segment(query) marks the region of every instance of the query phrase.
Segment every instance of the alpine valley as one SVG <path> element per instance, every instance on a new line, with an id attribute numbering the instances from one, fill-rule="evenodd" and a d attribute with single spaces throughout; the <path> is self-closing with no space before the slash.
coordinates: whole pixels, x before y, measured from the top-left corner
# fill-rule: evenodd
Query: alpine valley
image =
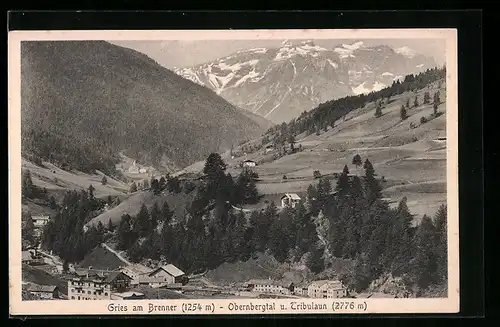
<path id="1" fill-rule="evenodd" d="M 366 46 L 362 41 L 337 45 L 329 49 L 318 45 L 309 40 L 294 44 L 285 40 L 279 48 L 257 48 L 242 50 L 225 57 L 193 67 L 175 68 L 175 72 L 185 78 L 214 90 L 218 94 L 234 105 L 264 117 L 276 123 L 288 121 L 299 116 L 302 112 L 310 110 L 322 103 L 337 98 L 380 90 L 406 75 L 421 72 L 436 66 L 434 59 L 421 55 L 408 47 L 392 48 L 386 45 Z"/>

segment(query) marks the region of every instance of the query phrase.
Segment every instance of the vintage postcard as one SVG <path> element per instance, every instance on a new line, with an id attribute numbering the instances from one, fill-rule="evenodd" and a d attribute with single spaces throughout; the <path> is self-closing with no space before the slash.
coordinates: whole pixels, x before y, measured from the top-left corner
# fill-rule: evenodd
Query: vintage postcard
<path id="1" fill-rule="evenodd" d="M 151 315 L 436 313 L 459 312 L 457 33 L 456 29 L 343 29 L 337 30 L 20 31 L 9 32 L 9 261 L 10 315 Z"/>

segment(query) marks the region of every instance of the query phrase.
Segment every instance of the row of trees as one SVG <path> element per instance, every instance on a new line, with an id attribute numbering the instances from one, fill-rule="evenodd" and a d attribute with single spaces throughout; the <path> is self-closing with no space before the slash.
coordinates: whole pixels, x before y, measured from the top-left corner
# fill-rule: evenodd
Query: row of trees
<path id="1" fill-rule="evenodd" d="M 282 143 L 284 136 L 295 135 L 305 132 L 312 134 L 328 128 L 330 126 L 333 128 L 339 119 L 345 119 L 347 114 L 353 110 L 364 107 L 366 103 L 373 102 L 377 103 L 376 110 L 376 115 L 380 116 L 383 102 L 388 99 L 403 92 L 419 90 L 434 82 L 445 78 L 446 74 L 446 68 L 438 68 L 430 69 L 416 75 L 407 75 L 403 81 L 396 81 L 390 86 L 379 91 L 368 94 L 362 94 L 329 101 L 321 104 L 317 107 L 309 112 L 304 112 L 297 118 L 288 123 L 284 123 L 280 125 L 271 127 L 267 132 L 268 139 L 275 139 L 271 135 L 278 138 Z"/>
<path id="2" fill-rule="evenodd" d="M 227 192 L 228 180 L 224 173 L 225 165 L 216 154 L 208 159 L 205 168 L 206 185 L 186 212 L 185 219 L 173 221 L 169 207 L 159 210 L 154 208 L 149 214 L 144 206 L 137 217 L 123 217 L 118 232 L 120 249 L 126 249 L 132 260 L 139 261 L 145 258 L 162 259 L 172 262 L 189 272 L 215 268 L 221 263 L 247 259 L 255 252 L 268 252 L 281 262 L 292 262 L 303 261 L 314 273 L 324 270 L 325 258 L 335 257 L 353 260 L 354 270 L 339 277 L 351 288 L 359 291 L 366 288 L 370 282 L 384 274 L 402 277 L 407 286 L 424 289 L 433 284 L 446 282 L 446 206 L 441 207 L 433 220 L 425 215 L 417 227 L 412 224 L 413 218 L 404 198 L 394 210 L 382 199 L 380 183 L 369 159 L 363 162 L 364 177 L 351 176 L 346 165 L 334 189 L 329 179 L 320 178 L 318 184 L 309 186 L 306 201 L 279 211 L 273 202 L 261 211 L 253 211 L 249 218 L 231 206 L 232 196 Z M 353 160 L 357 166 L 363 160 L 357 155 Z"/>
<path id="3" fill-rule="evenodd" d="M 106 231 L 104 225 L 100 222 L 96 225 L 90 226 L 86 232 L 84 232 L 84 227 L 87 222 L 94 217 L 97 212 L 103 208 L 106 202 L 102 200 L 95 198 L 93 192 L 94 188 L 90 186 L 88 190 L 74 191 L 69 191 L 65 194 L 58 212 L 44 227 L 42 237 L 42 247 L 53 252 L 59 256 L 66 262 L 78 262 L 82 260 L 86 254 L 103 241 Z"/>

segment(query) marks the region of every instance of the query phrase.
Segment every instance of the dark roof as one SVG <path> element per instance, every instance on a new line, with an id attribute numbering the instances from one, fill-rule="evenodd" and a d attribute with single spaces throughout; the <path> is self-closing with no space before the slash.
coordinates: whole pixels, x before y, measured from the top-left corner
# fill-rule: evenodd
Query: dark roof
<path id="1" fill-rule="evenodd" d="M 43 285 L 33 284 L 27 289 L 31 292 L 54 292 L 58 287 L 54 285 Z"/>
<path id="2" fill-rule="evenodd" d="M 105 282 L 110 283 L 112 282 L 120 275 L 126 276 L 126 278 L 131 279 L 132 279 L 131 277 L 124 273 L 120 271 L 114 271 L 106 274 L 105 272 L 106 277 Z"/>
<path id="3" fill-rule="evenodd" d="M 153 275 L 160 270 L 163 270 L 169 274 L 174 277 L 177 277 L 185 275 L 185 273 L 172 264 L 169 264 L 158 268 L 150 273 L 149 272 L 149 276 Z"/>

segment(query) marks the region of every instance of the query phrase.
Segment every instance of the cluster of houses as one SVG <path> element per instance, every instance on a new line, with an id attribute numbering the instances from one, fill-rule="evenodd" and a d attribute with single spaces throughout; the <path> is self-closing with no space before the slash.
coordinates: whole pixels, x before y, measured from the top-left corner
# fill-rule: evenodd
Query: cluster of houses
<path id="1" fill-rule="evenodd" d="M 347 296 L 347 289 L 340 281 L 326 280 L 322 280 L 314 281 L 309 284 L 305 284 L 293 285 L 295 283 L 272 280 L 267 280 L 263 279 L 261 280 L 251 280 L 244 284 L 245 290 L 259 293 L 263 293 L 283 295 L 295 295 L 303 297 L 318 298 L 341 298 Z"/>
<path id="2" fill-rule="evenodd" d="M 49 222 L 50 218 L 50 216 L 46 215 L 34 215 L 31 217 L 33 222 L 34 228 L 34 236 L 38 238 L 41 237 L 43 229 L 44 226 Z"/>
<path id="3" fill-rule="evenodd" d="M 157 268 L 151 271 L 146 271 L 145 267 L 138 265 L 130 265 L 113 271 L 103 270 L 96 270 L 92 268 L 76 271 L 76 276 L 68 281 L 68 300 L 74 300 L 132 299 L 139 299 L 144 298 L 144 294 L 130 290 L 135 287 L 140 286 L 148 286 L 153 288 L 166 287 L 179 287 L 187 283 L 188 279 L 183 271 L 171 264 L 168 264 Z"/>

